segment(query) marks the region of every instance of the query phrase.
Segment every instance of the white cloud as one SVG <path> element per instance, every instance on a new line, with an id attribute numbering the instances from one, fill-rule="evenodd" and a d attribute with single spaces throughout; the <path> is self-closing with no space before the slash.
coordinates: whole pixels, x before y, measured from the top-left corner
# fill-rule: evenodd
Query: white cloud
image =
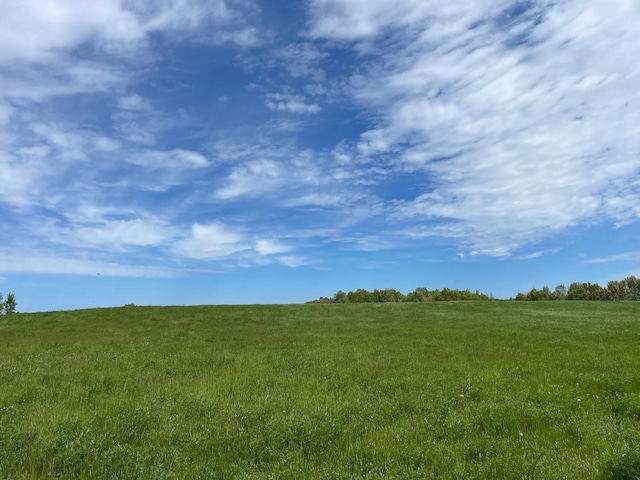
<path id="1" fill-rule="evenodd" d="M 69 257 L 56 252 L 36 251 L 28 251 L 22 250 L 18 252 L 8 249 L 1 249 L 0 254 L 0 273 L 5 274 L 62 274 L 94 276 L 99 275 L 118 277 L 162 277 L 173 276 L 177 272 L 152 266 L 120 264 L 113 262 L 96 261 L 87 258 Z"/>
<path id="2" fill-rule="evenodd" d="M 0 66 L 3 72 L 2 93 L 4 100 L 0 98 L 0 124 L 7 121 L 10 114 L 17 115 L 26 109 L 25 101 L 41 102 L 53 97 L 120 90 L 135 81 L 142 72 L 157 59 L 154 49 L 160 40 L 169 43 L 181 43 L 230 44 L 244 46 L 257 45 L 262 39 L 256 26 L 261 12 L 252 0 L 233 1 L 217 0 L 155 0 L 148 2 L 125 2 L 121 0 L 102 0 L 98 2 L 67 0 L 23 0 L 18 2 L 3 1 L 0 19 Z M 143 104 L 135 105 L 137 98 L 131 95 L 120 99 L 122 108 L 134 108 L 139 111 Z"/>
<path id="3" fill-rule="evenodd" d="M 248 46 L 257 42 L 257 30 L 247 23 L 247 19 L 255 18 L 259 11 L 251 1 L 236 2 L 191 0 L 155 1 L 140 4 L 111 0 L 102 0 L 98 2 L 79 2 L 72 0 L 23 0 L 19 2 L 3 2 L 2 7 L 3 14 L 0 18 L 0 62 L 19 60 L 36 61 L 47 61 L 56 56 L 63 50 L 71 49 L 88 41 L 109 52 L 121 53 L 133 47 L 145 47 L 148 34 L 155 32 L 181 32 L 195 39 L 217 43 L 235 43 Z"/>
<path id="4" fill-rule="evenodd" d="M 157 144 L 157 139 L 172 122 L 161 111 L 154 109 L 150 101 L 146 98 L 134 93 L 117 98 L 117 106 L 119 110 L 112 113 L 111 116 L 113 127 L 119 134 L 122 139 L 149 147 Z"/>
<path id="5" fill-rule="evenodd" d="M 274 240 L 264 239 L 260 239 L 256 241 L 255 248 L 258 254 L 263 255 L 270 255 L 284 253 L 291 251 L 291 247 L 278 242 Z"/>
<path id="6" fill-rule="evenodd" d="M 290 44 L 274 52 L 273 55 L 280 63 L 283 68 L 287 70 L 290 75 L 295 78 L 303 77 L 315 81 L 320 82 L 325 79 L 325 73 L 319 65 L 321 60 L 327 57 L 327 53 L 322 51 L 317 47 L 310 43 L 298 43 L 296 44 Z"/>
<path id="7" fill-rule="evenodd" d="M 66 215 L 74 223 L 83 224 L 97 224 L 106 222 L 111 218 L 115 218 L 124 216 L 133 217 L 135 216 L 135 211 L 132 204 L 128 209 L 121 206 L 116 207 L 112 205 L 100 204 L 93 203 L 89 201 L 82 201 L 73 209 L 72 213 Z"/>
<path id="8" fill-rule="evenodd" d="M 111 115 L 114 127 L 119 133 L 121 138 L 145 146 L 152 146 L 156 144 L 158 134 L 162 129 L 162 125 L 157 112 L 149 111 L 130 111 L 121 111 Z"/>
<path id="9" fill-rule="evenodd" d="M 232 200 L 240 197 L 249 196 L 257 196 L 272 190 L 286 181 L 286 170 L 283 164 L 272 160 L 256 160 L 234 168 L 228 176 L 226 185 L 215 192 L 214 197 L 221 200 Z"/>
<path id="10" fill-rule="evenodd" d="M 62 188 L 57 191 L 51 191 L 47 188 L 49 180 L 56 179 L 65 172 L 69 162 L 53 162 L 54 150 L 51 146 L 36 143 L 30 146 L 8 145 L 4 151 L 0 148 L 0 202 L 23 208 L 32 205 L 48 206 L 47 196 L 59 195 Z"/>
<path id="11" fill-rule="evenodd" d="M 640 263 L 640 251 L 631 251 L 629 252 L 625 252 L 602 257 L 585 260 L 583 263 L 588 264 L 596 264 L 617 262 L 636 263 Z"/>
<path id="12" fill-rule="evenodd" d="M 640 123 L 640 97 L 637 92 L 640 74 L 637 62 L 637 33 L 640 29 L 640 7 L 634 2 L 594 0 L 587 2 L 572 0 L 559 5 L 545 1 L 516 4 L 501 0 L 485 0 L 473 3 L 408 1 L 392 9 L 382 0 L 311 0 L 308 36 L 354 45 L 361 60 L 346 91 L 374 120 L 374 127 L 362 133 L 357 149 L 339 152 L 345 159 L 367 156 L 378 165 L 385 165 L 391 175 L 411 172 L 425 187 L 414 199 L 399 199 L 390 218 L 412 225 L 403 231 L 414 238 L 440 236 L 452 238 L 471 253 L 505 256 L 526 245 L 535 243 L 569 227 L 609 219 L 624 224 L 640 219 L 640 139 L 634 126 Z M 374 52 L 376 61 L 367 61 Z"/>
<path id="13" fill-rule="evenodd" d="M 3 125 L 7 123 L 14 112 L 14 108 L 7 104 L 3 103 L 2 102 L 0 97 L 0 125 Z"/>
<path id="14" fill-rule="evenodd" d="M 312 227 L 310 235 L 301 235 L 299 227 L 294 236 L 291 229 L 287 230 L 287 237 L 305 238 L 309 236 L 330 237 L 332 241 L 344 237 L 354 225 L 380 215 L 385 210 L 382 200 L 364 189 L 360 177 L 366 173 L 356 171 L 349 175 L 340 175 L 333 167 L 335 160 L 328 152 L 315 153 L 307 150 L 301 151 L 291 144 L 279 148 L 252 144 L 235 146 L 224 142 L 216 145 L 216 160 L 233 163 L 222 184 L 213 194 L 212 201 L 227 201 L 240 202 L 258 199 L 261 204 L 268 205 L 279 215 L 284 215 L 278 224 L 288 225 L 288 217 L 295 218 L 302 214 Z"/>
<path id="15" fill-rule="evenodd" d="M 21 206 L 30 203 L 30 199 L 31 188 L 37 176 L 37 171 L 32 168 L 31 165 L 26 165 L 21 162 L 15 156 L 4 153 L 0 151 L 0 202 Z"/>
<path id="16" fill-rule="evenodd" d="M 202 168 L 210 165 L 210 161 L 200 153 L 192 151 L 180 149 L 176 149 L 168 151 L 141 151 L 130 156 L 127 160 L 131 163 L 153 169 L 170 169 L 193 168 Z"/>
<path id="17" fill-rule="evenodd" d="M 274 93 L 268 93 L 266 104 L 269 109 L 277 111 L 285 111 L 298 114 L 316 113 L 320 111 L 321 107 L 317 104 L 313 103 L 309 104 L 305 103 L 305 98 L 301 95 L 282 94 Z"/>
<path id="18" fill-rule="evenodd" d="M 131 94 L 126 96 L 120 97 L 118 100 L 118 107 L 124 110 L 141 111 L 145 111 L 150 110 L 150 106 L 149 101 L 136 94 Z"/>
<path id="19" fill-rule="evenodd" d="M 152 3 L 153 7 L 145 12 L 147 17 L 152 10 L 152 16 L 146 24 L 146 28 L 150 31 L 174 32 L 190 36 L 196 41 L 215 44 L 233 44 L 244 47 L 252 46 L 257 44 L 261 41 L 258 29 L 249 23 L 259 15 L 260 11 L 256 4 L 249 0 L 178 0 L 171 2 L 158 2 Z"/>
<path id="20" fill-rule="evenodd" d="M 315 153 L 309 150 L 300 150 L 293 145 L 286 144 L 282 146 L 253 144 L 235 145 L 222 142 L 215 146 L 216 152 L 213 157 L 220 162 L 234 163 L 222 184 L 213 194 L 214 200 L 235 200 L 258 197 L 270 201 L 282 207 L 335 204 L 338 199 L 362 197 L 355 186 L 344 183 L 334 175 L 332 169 L 333 159 L 324 152 Z"/>
<path id="21" fill-rule="evenodd" d="M 62 53 L 61 56 L 45 64 L 19 62 L 6 65 L 0 64 L 3 68 L 4 75 L 3 82 L 3 92 L 7 99 L 14 99 L 24 108 L 24 101 L 40 102 L 52 97 L 64 96 L 106 91 L 127 83 L 132 80 L 132 73 L 115 64 L 110 64 L 107 59 L 101 63 L 71 57 Z M 14 114 L 20 113 L 23 109 L 17 108 Z"/>
<path id="22" fill-rule="evenodd" d="M 343 184 L 339 180 L 327 174 L 329 167 L 326 162 L 330 161 L 321 154 L 317 158 L 312 152 L 298 150 L 292 146 L 280 148 L 273 147 L 245 146 L 243 148 L 219 147 L 218 158 L 225 161 L 233 161 L 237 164 L 232 167 L 222 186 L 214 192 L 213 198 L 217 200 L 239 200 L 245 198 L 258 197 L 272 202 L 281 207 L 312 206 L 337 206 L 342 201 L 345 208 L 355 200 L 362 200 L 362 195 L 357 192 L 353 185 Z"/>
<path id="23" fill-rule="evenodd" d="M 38 145 L 40 146 L 24 147 L 20 148 L 17 152 L 21 157 L 25 158 L 29 158 L 42 159 L 48 156 L 51 152 L 51 147 L 47 145 Z"/>
<path id="24" fill-rule="evenodd" d="M 18 206 L 38 205 L 41 207 L 58 209 L 61 205 L 75 202 L 89 190 L 95 187 L 94 180 L 111 168 L 119 160 L 111 154 L 121 149 L 120 143 L 97 132 L 80 128 L 76 125 L 63 123 L 41 123 L 12 125 L 12 131 L 16 133 L 16 139 L 0 147 L 0 175 L 3 180 L 3 197 L 1 201 Z M 100 197 L 102 192 L 91 192 L 92 197 Z"/>
<path id="25" fill-rule="evenodd" d="M 303 257 L 296 255 L 279 255 L 293 251 L 293 247 L 273 238 L 263 238 L 260 233 L 249 233 L 229 226 L 221 222 L 214 222 L 209 224 L 193 224 L 188 234 L 175 243 L 174 252 L 180 256 L 192 259 L 216 261 L 232 261 L 241 266 L 249 266 L 267 264 L 275 262 L 292 266 L 303 265 Z"/>
<path id="26" fill-rule="evenodd" d="M 522 255 L 516 258 L 519 260 L 529 260 L 537 258 L 541 256 L 545 252 L 537 251 L 539 252 L 535 252 L 528 254 Z"/>
<path id="27" fill-rule="evenodd" d="M 287 199 L 284 203 L 287 207 L 306 206 L 333 207 L 343 206 L 353 200 L 352 196 L 327 193 L 311 193 L 309 194 L 305 194 L 299 197 Z"/>
<path id="28" fill-rule="evenodd" d="M 71 48 L 98 34 L 107 41 L 129 41 L 141 38 L 144 34 L 143 28 L 134 14 L 122 9 L 120 0 L 105 0 L 98 2 L 78 2 L 71 0 L 40 1 L 36 0 L 26 0 L 18 2 L 6 1 L 2 3 L 3 14 L 0 18 L 0 62 L 19 60 L 39 61 L 48 59 L 62 49 Z"/>
<path id="29" fill-rule="evenodd" d="M 305 257 L 296 255 L 287 255 L 278 257 L 278 262 L 284 266 L 293 268 L 308 265 L 310 263 Z"/>
<path id="30" fill-rule="evenodd" d="M 82 144 L 85 142 L 83 136 L 58 125 L 52 125 L 40 123 L 31 124 L 31 130 L 47 140 L 51 145 L 68 152 L 74 152 L 82 150 Z"/>
<path id="31" fill-rule="evenodd" d="M 173 236 L 173 229 L 157 219 L 138 219 L 127 220 L 105 220 L 87 225 L 80 224 L 66 229 L 55 231 L 53 235 L 66 244 L 78 247 L 90 247 L 102 249 L 108 248 L 112 251 L 117 250 L 124 251 L 132 247 L 144 247 L 161 245 Z"/>
<path id="32" fill-rule="evenodd" d="M 309 5 L 310 18 L 308 35 L 317 38 L 326 38 L 351 42 L 372 38 L 387 33 L 391 30 L 410 32 L 428 27 L 428 20 L 434 23 L 439 23 L 445 21 L 450 22 L 466 10 L 470 10 L 480 13 L 491 3 L 495 5 L 497 3 L 506 4 L 506 1 L 496 2 L 490 2 L 485 0 L 474 2 L 473 8 L 465 2 L 425 2 L 421 0 L 407 0 L 395 4 L 390 8 L 389 3 L 383 0 L 310 0 Z"/>
<path id="33" fill-rule="evenodd" d="M 100 151 L 109 152 L 113 152 L 119 150 L 121 146 L 120 142 L 103 136 L 99 136 L 95 138 L 95 149 Z"/>
<path id="34" fill-rule="evenodd" d="M 48 143 L 47 150 L 47 155 L 52 146 L 61 158 L 68 159 L 81 160 L 86 159 L 89 154 L 96 151 L 105 152 L 112 152 L 120 149 L 120 143 L 112 139 L 91 131 L 79 129 L 72 125 L 65 125 L 38 123 L 34 123 L 29 126 L 32 131 L 38 135 Z M 30 147 L 21 149 L 21 152 L 28 152 Z"/>
<path id="35" fill-rule="evenodd" d="M 249 249 L 250 247 L 245 235 L 221 223 L 218 222 L 209 224 L 194 224 L 191 229 L 189 235 L 176 243 L 175 251 L 180 255 L 188 258 L 212 260 L 221 259 Z"/>

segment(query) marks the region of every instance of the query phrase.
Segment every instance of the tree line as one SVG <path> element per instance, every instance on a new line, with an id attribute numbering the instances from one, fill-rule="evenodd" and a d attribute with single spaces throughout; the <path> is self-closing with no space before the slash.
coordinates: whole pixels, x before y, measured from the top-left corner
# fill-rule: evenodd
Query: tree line
<path id="1" fill-rule="evenodd" d="M 634 276 L 630 276 L 622 280 L 616 281 L 609 281 L 605 288 L 597 283 L 585 283 L 575 282 L 570 284 L 568 288 L 564 285 L 558 285 L 552 291 L 547 285 L 540 289 L 533 288 L 527 293 L 520 293 L 508 300 L 526 301 L 580 300 L 585 301 L 594 301 L 617 300 L 640 301 L 640 279 Z M 414 290 L 406 295 L 392 288 L 370 291 L 363 289 L 346 292 L 340 290 L 331 297 L 321 297 L 306 303 L 320 303 L 324 304 L 337 303 L 414 302 L 453 301 L 493 300 L 493 294 L 487 295 L 478 291 L 458 290 L 447 288 L 432 290 L 422 287 Z"/>
<path id="2" fill-rule="evenodd" d="M 16 308 L 17 306 L 17 302 L 13 293 L 8 293 L 6 301 L 3 301 L 3 296 L 0 292 L 0 314 L 12 314 L 17 312 Z"/>
<path id="3" fill-rule="evenodd" d="M 609 281 L 606 287 L 601 286 L 597 283 L 583 283 L 575 282 L 570 284 L 568 288 L 563 285 L 557 285 L 553 291 L 546 285 L 540 290 L 533 288 L 527 293 L 518 293 L 514 300 L 529 301 L 572 300 L 604 301 L 607 300 L 627 300 L 636 301 L 640 300 L 640 279 L 634 276 L 630 276 L 620 281 Z"/>
<path id="4" fill-rule="evenodd" d="M 468 290 L 454 290 L 447 288 L 432 290 L 422 287 L 405 295 L 401 292 L 391 288 L 369 291 L 362 289 L 346 292 L 340 290 L 331 297 L 323 297 L 306 303 L 359 303 L 420 302 L 443 301 L 480 300 L 490 300 L 492 296 L 481 293 L 477 291 L 474 293 Z"/>

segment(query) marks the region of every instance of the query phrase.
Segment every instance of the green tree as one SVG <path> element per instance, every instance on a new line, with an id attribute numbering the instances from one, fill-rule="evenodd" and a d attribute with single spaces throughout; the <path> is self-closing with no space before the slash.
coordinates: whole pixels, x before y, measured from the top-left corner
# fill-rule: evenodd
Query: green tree
<path id="1" fill-rule="evenodd" d="M 539 293 L 540 297 L 541 300 L 545 300 L 546 301 L 551 300 L 553 299 L 553 295 L 549 287 L 545 285 Z"/>
<path id="2" fill-rule="evenodd" d="M 607 284 L 608 297 L 612 300 L 624 300 L 628 295 L 627 287 L 624 281 L 609 281 Z"/>
<path id="3" fill-rule="evenodd" d="M 4 306 L 3 297 L 2 293 L 0 293 L 0 315 L 4 313 Z"/>
<path id="4" fill-rule="evenodd" d="M 526 300 L 531 301 L 536 301 L 540 300 L 540 294 L 536 288 L 535 287 L 530 290 L 526 297 Z"/>
<path id="5" fill-rule="evenodd" d="M 412 302 L 423 302 L 431 300 L 429 290 L 423 287 L 420 287 L 411 292 L 407 295 L 407 301 Z"/>
<path id="6" fill-rule="evenodd" d="M 365 289 L 360 288 L 354 292 L 350 290 L 347 294 L 348 302 L 353 303 L 371 303 L 375 302 L 375 298 L 372 292 L 370 292 Z"/>
<path id="7" fill-rule="evenodd" d="M 566 299 L 569 300 L 587 300 L 588 296 L 588 286 L 586 283 L 572 282 L 569 287 Z"/>
<path id="8" fill-rule="evenodd" d="M 640 300 L 640 279 L 634 276 L 630 276 L 626 278 L 625 277 L 624 281 L 628 290 L 628 300 Z"/>
<path id="9" fill-rule="evenodd" d="M 14 293 L 8 293 L 6 301 L 4 302 L 4 306 L 5 314 L 9 315 L 10 314 L 16 313 L 16 308 L 17 304 Z"/>
<path id="10" fill-rule="evenodd" d="M 374 291 L 372 292 L 374 299 L 375 302 L 384 302 L 388 300 L 385 300 L 385 291 L 383 290 L 374 289 Z"/>
<path id="11" fill-rule="evenodd" d="M 587 283 L 587 300 L 595 301 L 596 300 L 602 300 L 606 299 L 607 295 L 605 290 L 597 283 L 591 284 L 593 283 Z"/>
<path id="12" fill-rule="evenodd" d="M 347 301 L 347 296 L 344 291 L 340 290 L 338 292 L 334 294 L 333 301 L 333 303 L 346 303 Z"/>
<path id="13" fill-rule="evenodd" d="M 383 297 L 385 302 L 401 302 L 405 301 L 405 297 L 401 292 L 396 290 L 392 288 L 385 288 Z"/>
<path id="14" fill-rule="evenodd" d="M 561 284 L 557 286 L 556 285 L 554 292 L 554 296 L 556 300 L 565 300 L 567 296 L 567 289 L 565 285 Z"/>

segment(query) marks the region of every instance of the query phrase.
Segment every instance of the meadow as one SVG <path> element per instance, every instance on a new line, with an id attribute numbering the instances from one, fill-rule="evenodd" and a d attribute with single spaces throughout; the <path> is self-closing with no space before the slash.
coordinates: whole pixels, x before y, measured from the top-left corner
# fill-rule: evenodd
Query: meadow
<path id="1" fill-rule="evenodd" d="M 237 479 L 640 479 L 640 302 L 521 302 L 480 301 L 431 303 L 255 306 L 132 307 L 0 316 L 0 479 L 76 478 L 131 479 L 198 478 Z"/>

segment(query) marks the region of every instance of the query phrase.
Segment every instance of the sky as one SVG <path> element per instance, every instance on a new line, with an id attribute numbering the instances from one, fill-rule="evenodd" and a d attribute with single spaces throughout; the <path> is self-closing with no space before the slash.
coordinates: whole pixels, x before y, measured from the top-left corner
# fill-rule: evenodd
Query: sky
<path id="1" fill-rule="evenodd" d="M 250 0 L 0 0 L 0 245 L 0 293 L 14 292 L 20 312 L 115 306 L 304 302 L 342 290 L 395 288 L 406 293 L 418 287 L 480 290 L 502 299 L 546 285 L 607 281 L 640 274 L 640 2 L 633 0 L 403 0 L 294 0 L 282 2 Z"/>

